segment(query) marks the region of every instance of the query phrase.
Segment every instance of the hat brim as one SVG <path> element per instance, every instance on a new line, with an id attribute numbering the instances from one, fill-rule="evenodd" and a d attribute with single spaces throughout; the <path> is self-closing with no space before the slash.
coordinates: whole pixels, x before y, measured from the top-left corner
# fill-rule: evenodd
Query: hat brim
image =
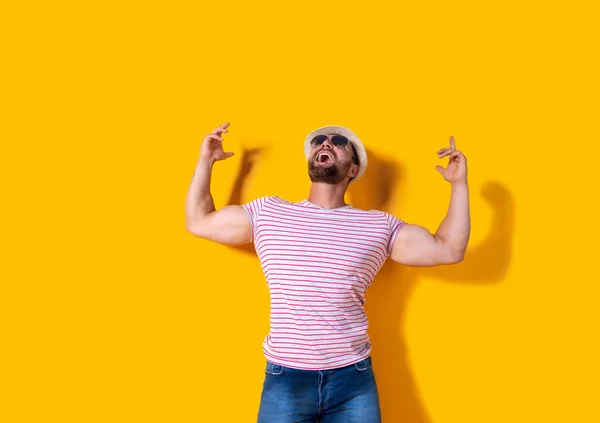
<path id="1" fill-rule="evenodd" d="M 310 144 L 313 138 L 318 135 L 322 135 L 337 134 L 345 136 L 352 144 L 355 150 L 359 164 L 359 170 L 354 179 L 355 180 L 361 177 L 367 169 L 367 153 L 359 137 L 353 132 L 347 128 L 340 126 L 331 125 L 321 127 L 314 130 L 307 135 L 304 142 L 304 151 L 306 159 L 308 160 L 312 148 Z"/>

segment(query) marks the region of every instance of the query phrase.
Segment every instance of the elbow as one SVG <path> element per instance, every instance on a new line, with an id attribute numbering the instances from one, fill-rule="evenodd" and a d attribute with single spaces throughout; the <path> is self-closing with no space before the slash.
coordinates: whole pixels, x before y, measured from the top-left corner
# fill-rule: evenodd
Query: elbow
<path id="1" fill-rule="evenodd" d="M 465 257 L 466 249 L 448 249 L 443 256 L 439 261 L 439 264 L 446 265 L 450 265 L 457 264 L 463 261 Z"/>
<path id="2" fill-rule="evenodd" d="M 192 219 L 188 217 L 189 218 L 186 218 L 185 226 L 185 230 L 189 233 L 195 236 L 199 237 L 203 237 L 203 226 L 199 220 L 197 219 Z"/>
<path id="3" fill-rule="evenodd" d="M 466 245 L 462 243 L 450 242 L 445 240 L 438 237 L 438 248 L 436 252 L 437 264 L 442 265 L 448 265 L 457 264 L 463 261 L 465 257 L 466 249 Z"/>
<path id="4" fill-rule="evenodd" d="M 443 233 L 435 232 L 434 237 L 436 244 L 435 256 L 439 264 L 445 265 L 450 264 L 458 264 L 464 260 L 469 238 L 469 233 L 463 233 L 454 232 L 450 233 Z"/>
<path id="5" fill-rule="evenodd" d="M 187 233 L 188 233 L 195 236 L 199 236 L 198 230 L 197 232 L 194 228 L 193 228 L 188 225 L 186 225 L 185 229 Z"/>
<path id="6" fill-rule="evenodd" d="M 187 223 L 186 222 L 185 228 L 186 232 L 195 236 L 199 236 L 199 232 L 198 231 L 194 226 Z"/>
<path id="7" fill-rule="evenodd" d="M 464 259 L 466 250 L 464 249 L 460 249 L 458 250 L 454 250 L 450 253 L 450 257 L 449 258 L 450 262 L 447 264 L 457 264 L 463 261 Z"/>
<path id="8" fill-rule="evenodd" d="M 454 255 L 450 264 L 456 264 L 461 263 L 464 259 L 464 253 L 460 254 L 456 254 L 455 257 Z"/>

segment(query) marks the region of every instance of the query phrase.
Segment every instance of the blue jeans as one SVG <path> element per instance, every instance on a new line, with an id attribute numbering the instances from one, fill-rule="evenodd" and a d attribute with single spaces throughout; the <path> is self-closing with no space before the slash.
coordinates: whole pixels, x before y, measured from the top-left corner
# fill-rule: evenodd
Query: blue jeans
<path id="1" fill-rule="evenodd" d="M 272 363 L 267 361 L 265 377 L 258 416 L 258 423 L 381 423 L 381 417 L 378 391 L 370 357 L 351 365 L 336 369 L 319 371 L 294 369 Z"/>

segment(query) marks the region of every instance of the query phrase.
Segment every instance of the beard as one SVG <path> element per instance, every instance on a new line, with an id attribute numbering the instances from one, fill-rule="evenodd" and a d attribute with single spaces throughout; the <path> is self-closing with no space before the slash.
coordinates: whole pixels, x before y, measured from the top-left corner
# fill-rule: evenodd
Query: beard
<path id="1" fill-rule="evenodd" d="M 319 166 L 315 165 L 316 158 L 309 162 L 308 166 L 310 181 L 315 182 L 336 185 L 343 181 L 351 165 L 351 162 L 341 163 L 335 163 L 329 166 Z"/>

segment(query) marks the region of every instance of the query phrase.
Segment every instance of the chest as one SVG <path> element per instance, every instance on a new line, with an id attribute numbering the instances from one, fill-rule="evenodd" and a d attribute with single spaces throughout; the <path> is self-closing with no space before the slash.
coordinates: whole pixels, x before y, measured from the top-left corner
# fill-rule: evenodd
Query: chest
<path id="1" fill-rule="evenodd" d="M 389 236 L 386 222 L 356 216 L 333 213 L 296 213 L 280 215 L 265 212 L 257 222 L 255 238 L 256 249 L 262 262 L 267 265 L 275 263 L 279 266 L 293 266 L 300 269 L 307 267 L 316 266 L 336 272 L 350 273 L 357 272 L 374 275 L 385 260 Z"/>

